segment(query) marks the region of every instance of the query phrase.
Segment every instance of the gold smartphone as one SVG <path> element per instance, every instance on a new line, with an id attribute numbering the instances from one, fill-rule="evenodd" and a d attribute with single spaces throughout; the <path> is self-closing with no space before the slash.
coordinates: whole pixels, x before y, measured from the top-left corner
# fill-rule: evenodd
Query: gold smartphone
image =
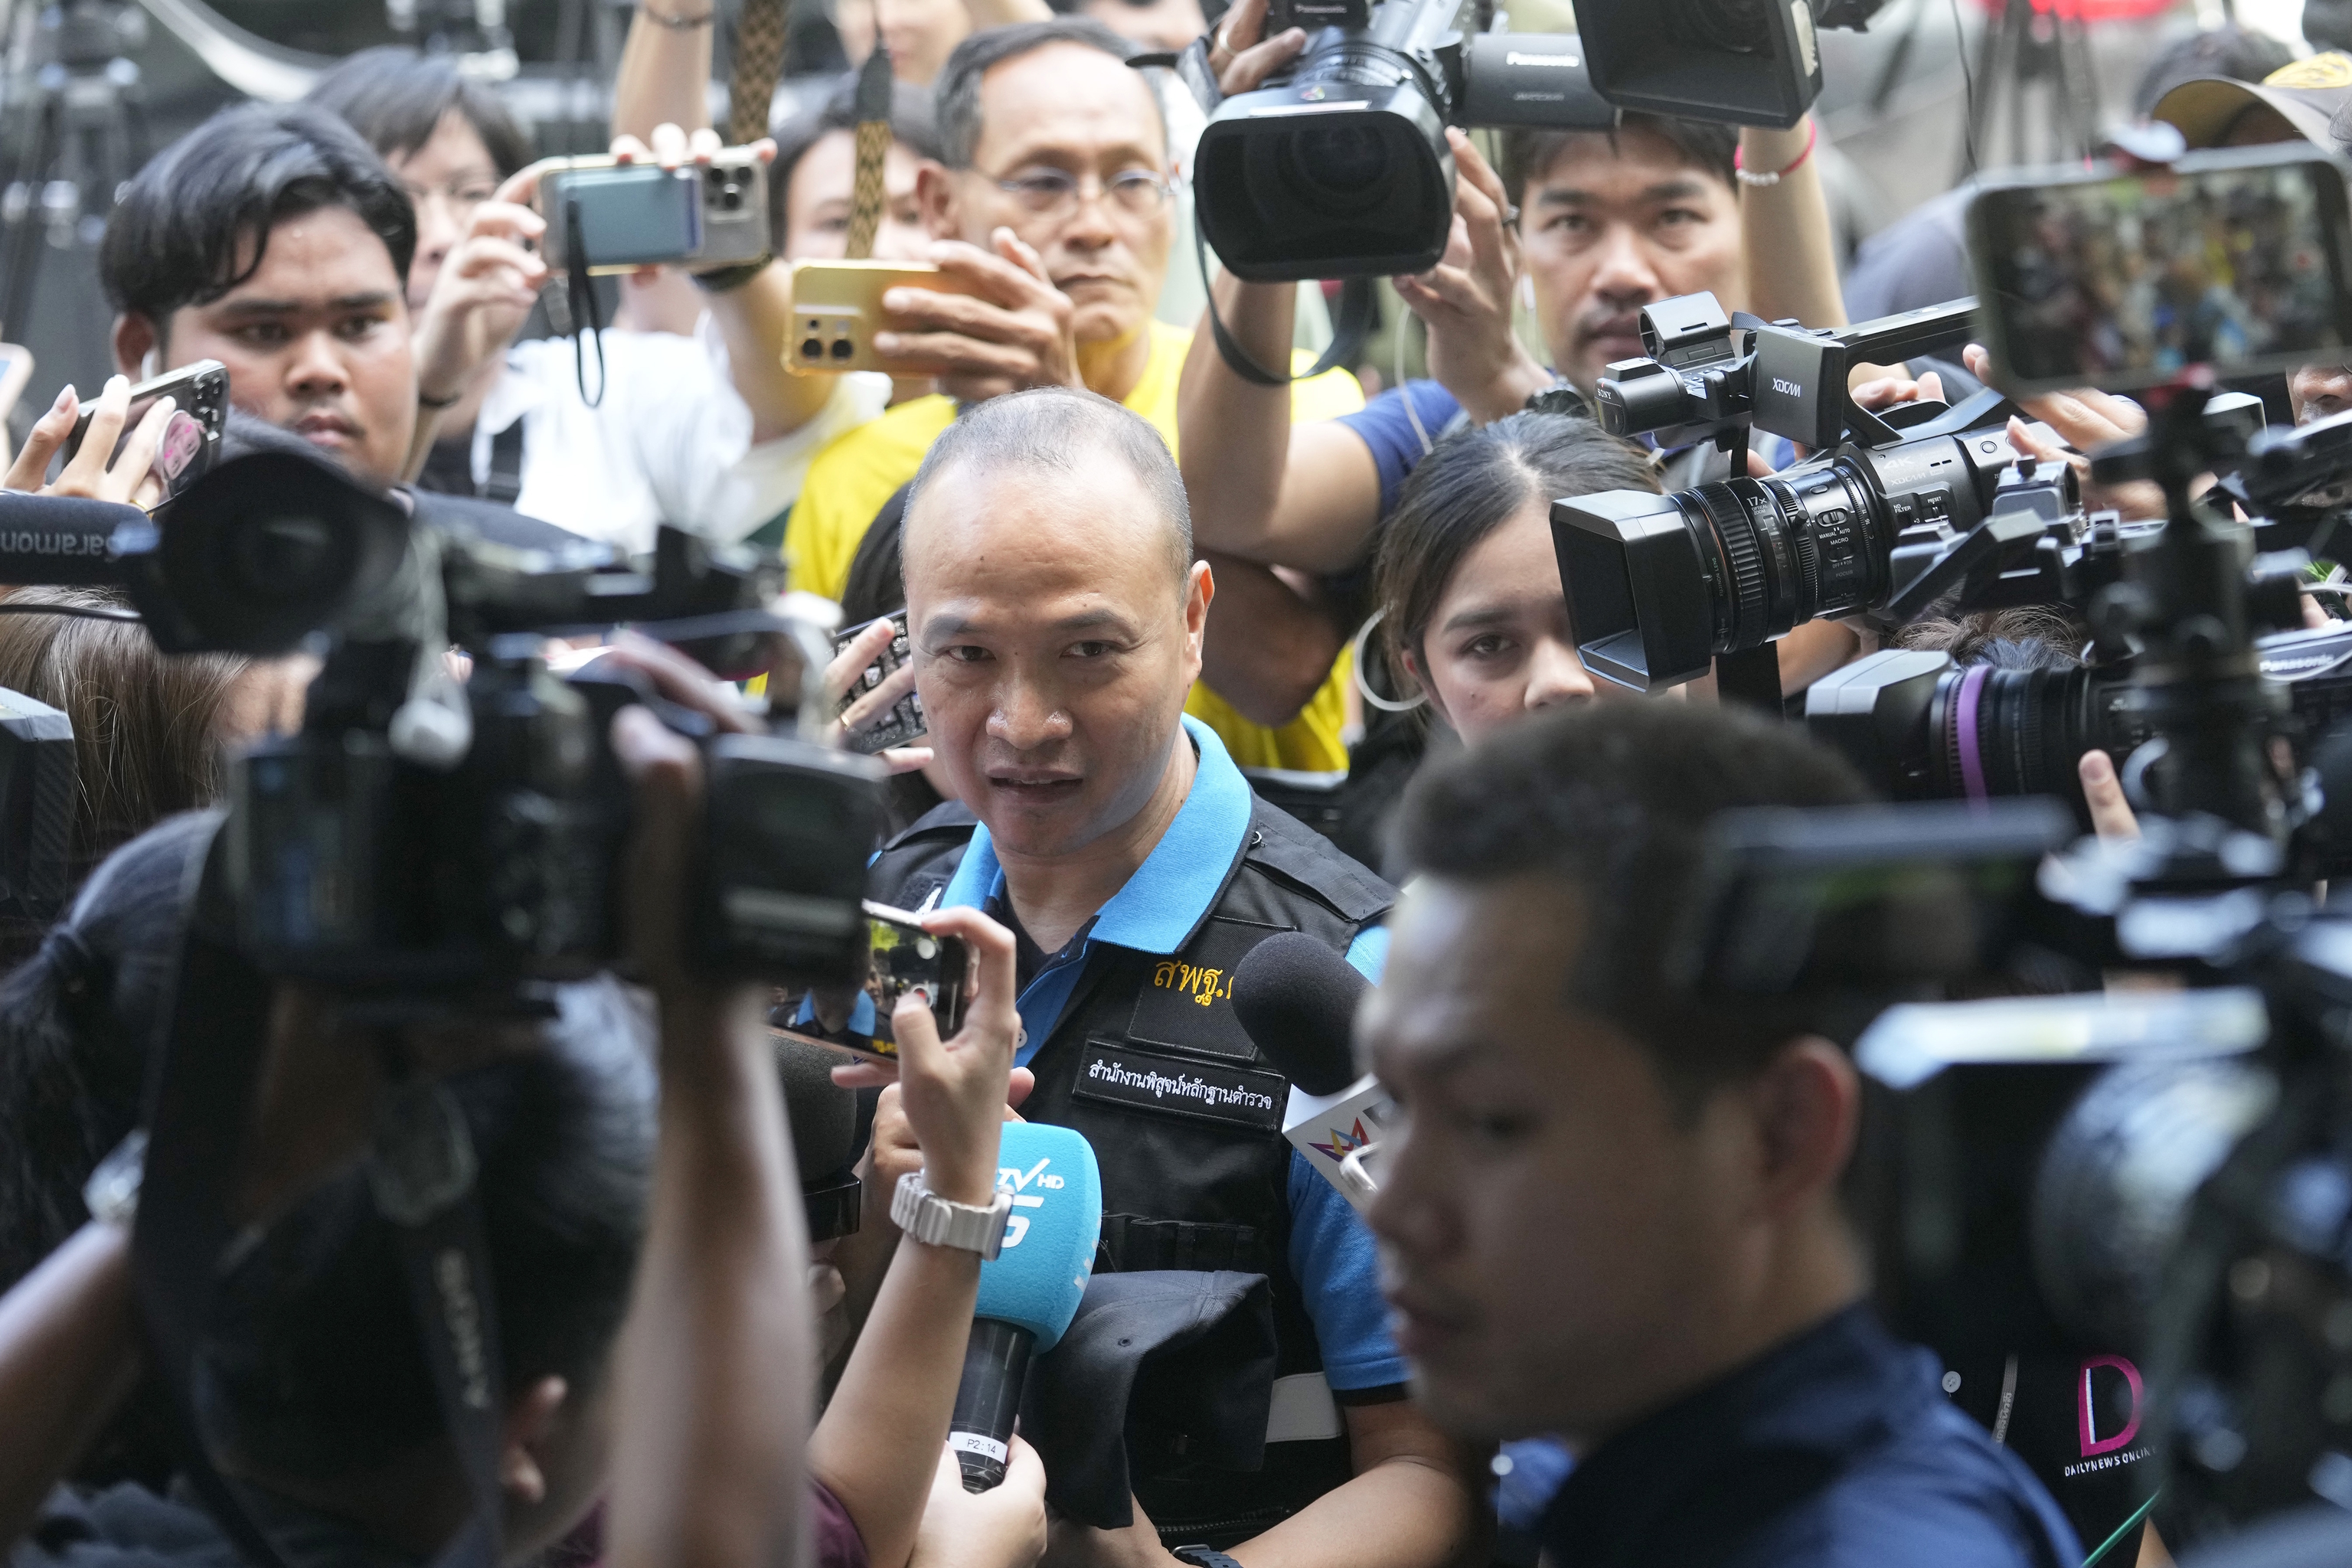
<path id="1" fill-rule="evenodd" d="M 802 260 L 791 267 L 794 329 L 783 354 L 784 368 L 798 374 L 875 370 L 899 375 L 937 374 L 947 367 L 874 353 L 872 334 L 891 325 L 880 303 L 883 294 L 893 288 L 906 287 L 967 295 L 975 292 L 971 285 L 928 264 L 864 260 Z"/>

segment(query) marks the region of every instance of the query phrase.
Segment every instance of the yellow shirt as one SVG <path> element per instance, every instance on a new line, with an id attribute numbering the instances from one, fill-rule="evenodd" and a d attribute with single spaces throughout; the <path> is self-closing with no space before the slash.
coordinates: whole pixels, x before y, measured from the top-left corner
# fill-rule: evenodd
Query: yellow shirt
<path id="1" fill-rule="evenodd" d="M 891 495 L 913 478 L 930 445 L 956 417 L 953 401 L 937 395 L 907 402 L 835 439 L 814 458 L 787 525 L 784 545 L 793 587 L 838 600 L 845 591 L 852 561 L 869 526 Z M 1217 731 L 1236 764 L 1245 771 L 1280 770 L 1321 774 L 1343 773 L 1348 763 L 1342 735 L 1349 658 L 1344 648 L 1328 679 L 1295 719 L 1276 729 L 1244 720 L 1205 685 L 1196 683 L 1185 709 Z M 1156 321 L 1150 324 L 1151 348 L 1144 373 L 1124 405 L 1153 425 L 1176 450 L 1178 382 L 1192 333 Z M 1360 387 L 1349 373 L 1339 369 L 1293 385 L 1293 423 L 1334 417 L 1364 406 Z M 1310 362 L 1294 355 L 1294 371 Z"/>

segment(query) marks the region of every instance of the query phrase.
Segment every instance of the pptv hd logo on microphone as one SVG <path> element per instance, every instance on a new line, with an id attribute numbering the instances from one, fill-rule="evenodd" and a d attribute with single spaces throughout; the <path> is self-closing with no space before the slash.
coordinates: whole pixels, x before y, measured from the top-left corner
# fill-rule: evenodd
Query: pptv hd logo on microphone
<path id="1" fill-rule="evenodd" d="M 1053 1159 L 1051 1153 L 1042 1156 L 1026 1172 L 1012 1166 L 999 1167 L 996 1188 L 1011 1194 L 1012 1209 L 1002 1245 L 1006 1249 L 1018 1246 L 1031 1226 L 1028 1211 L 1038 1211 L 1047 1203 L 1046 1193 L 1066 1191 L 1066 1176 L 1051 1169 Z"/>

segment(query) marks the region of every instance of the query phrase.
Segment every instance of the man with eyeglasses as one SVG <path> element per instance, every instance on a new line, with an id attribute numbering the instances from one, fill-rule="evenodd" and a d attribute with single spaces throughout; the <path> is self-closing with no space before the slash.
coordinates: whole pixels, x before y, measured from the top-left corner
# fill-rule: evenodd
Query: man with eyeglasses
<path id="1" fill-rule="evenodd" d="M 1066 16 L 977 33 L 957 47 L 935 85 L 942 165 L 924 168 L 918 194 L 935 244 L 930 258 L 965 293 L 898 288 L 884 297 L 899 330 L 876 334 L 877 351 L 948 367 L 939 395 L 910 401 L 834 442 L 813 464 L 785 534 L 796 587 L 842 599 L 863 545 L 893 555 L 882 575 L 896 579 L 895 543 L 904 487 L 960 409 L 1013 391 L 1048 385 L 1082 387 L 1126 405 L 1176 447 L 1177 385 L 1192 334 L 1152 319 L 1169 264 L 1173 226 L 1168 132 L 1150 84 L 1125 63 L 1133 47 L 1092 18 Z M 1338 775 L 1345 771 L 1344 689 L 1323 614 L 1305 591 L 1267 568 L 1209 555 L 1218 583 L 1201 682 L 1186 709 L 1214 729 L 1244 772 Z M 1327 418 L 1361 406 L 1360 389 L 1346 372 L 1331 372 L 1292 389 L 1293 419 Z"/>

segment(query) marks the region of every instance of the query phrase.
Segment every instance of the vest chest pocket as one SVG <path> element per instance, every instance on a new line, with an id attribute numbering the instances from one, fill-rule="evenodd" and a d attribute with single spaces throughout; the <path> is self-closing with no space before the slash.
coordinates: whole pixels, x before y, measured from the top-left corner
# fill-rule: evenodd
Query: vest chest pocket
<path id="1" fill-rule="evenodd" d="M 1259 942 L 1286 928 L 1213 915 L 1182 951 L 1167 958 L 1146 957 L 1126 1037 L 1136 1045 L 1243 1062 L 1254 1061 L 1257 1052 L 1232 1008 L 1233 975 L 1242 960 Z"/>

